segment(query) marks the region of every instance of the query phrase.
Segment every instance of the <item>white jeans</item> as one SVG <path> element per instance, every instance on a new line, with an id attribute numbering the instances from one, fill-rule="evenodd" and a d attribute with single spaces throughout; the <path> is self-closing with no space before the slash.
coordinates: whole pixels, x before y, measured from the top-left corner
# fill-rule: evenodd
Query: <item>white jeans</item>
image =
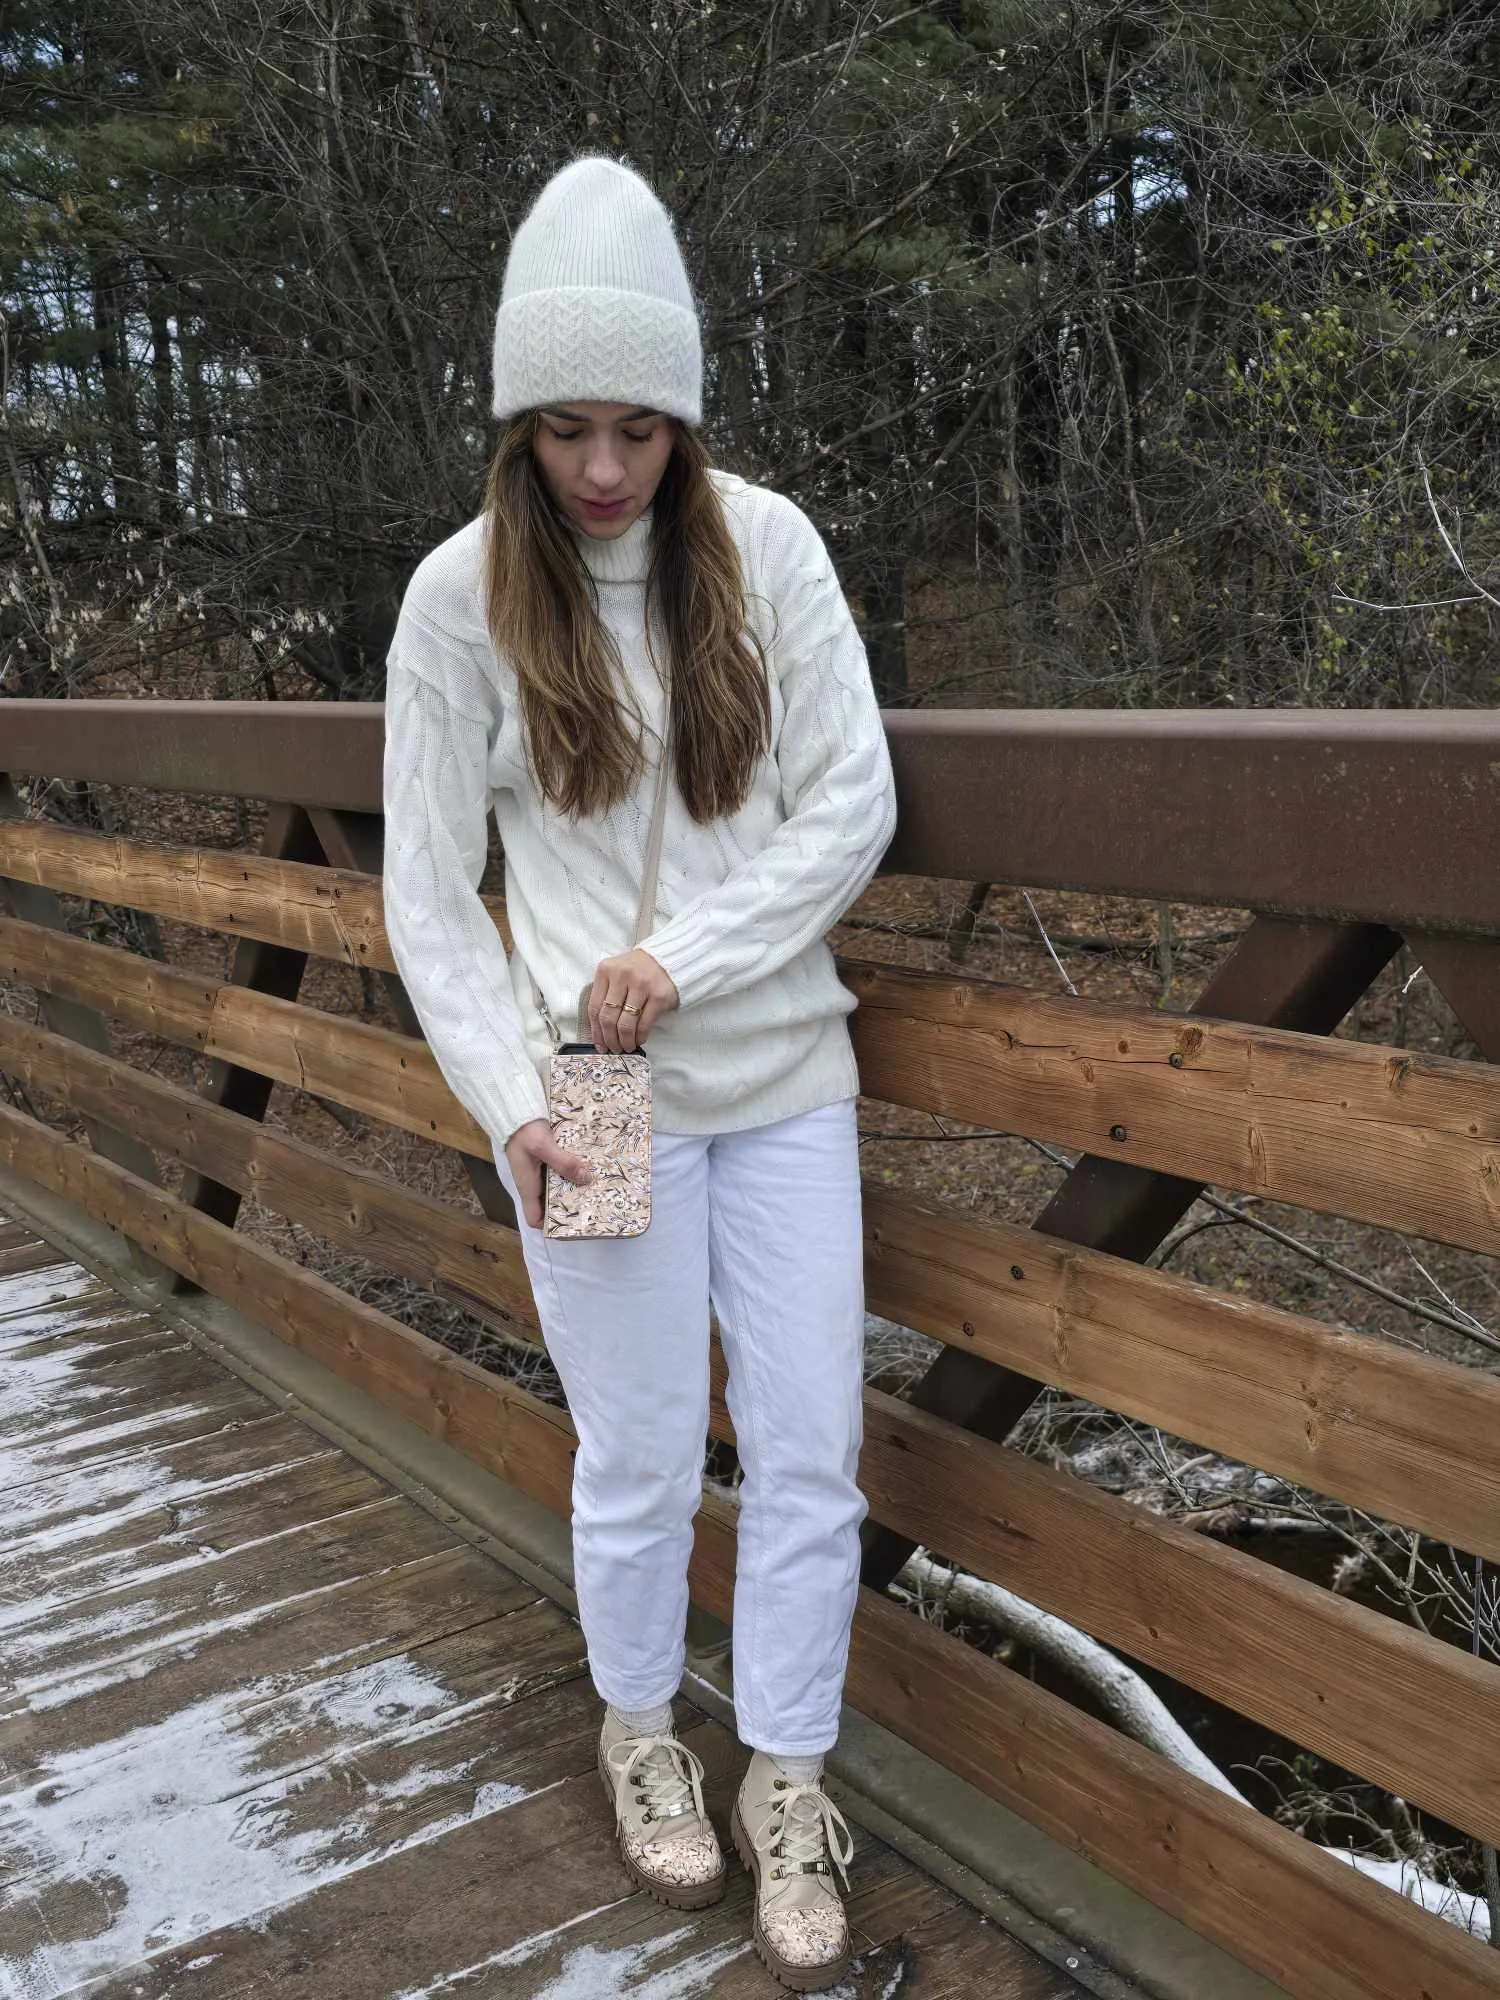
<path id="1" fill-rule="evenodd" d="M 682 1680 L 693 1516 L 698 1511 L 708 1417 L 710 1299 L 728 1364 L 728 1401 L 743 1471 L 733 1623 L 734 1696 L 738 1734 L 749 1747 L 784 1755 L 816 1754 L 834 1745 L 859 1571 L 858 1529 L 868 1506 L 855 1481 L 862 1434 L 863 1255 L 854 1097 L 755 1128 L 703 1136 L 653 1133 L 652 1222 L 639 1238 L 552 1241 L 517 1217 L 542 1329 L 579 1437 L 572 1491 L 575 1584 L 594 1686 L 607 1703 L 637 1710 L 671 1699 Z M 514 1198 L 514 1184 L 502 1152 L 499 1172 Z"/>

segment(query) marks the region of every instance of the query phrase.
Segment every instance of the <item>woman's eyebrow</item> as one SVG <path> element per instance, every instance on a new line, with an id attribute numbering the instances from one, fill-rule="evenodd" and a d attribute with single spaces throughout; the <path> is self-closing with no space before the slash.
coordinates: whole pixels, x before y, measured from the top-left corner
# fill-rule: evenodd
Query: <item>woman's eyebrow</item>
<path id="1" fill-rule="evenodd" d="M 576 424 L 586 424 L 589 420 L 580 414 L 559 406 L 541 406 L 542 413 Z M 658 414 L 655 409 L 641 405 L 615 421 L 619 423 L 633 422 Z"/>

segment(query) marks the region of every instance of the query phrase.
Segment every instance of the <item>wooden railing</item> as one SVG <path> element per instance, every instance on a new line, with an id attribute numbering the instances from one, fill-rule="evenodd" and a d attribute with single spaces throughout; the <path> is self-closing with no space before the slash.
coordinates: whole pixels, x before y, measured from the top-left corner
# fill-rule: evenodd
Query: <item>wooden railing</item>
<path id="1" fill-rule="evenodd" d="M 1251 910 L 1245 935 L 1189 1012 L 1167 1013 L 848 961 L 863 1090 L 872 1098 L 1062 1145 L 1082 1155 L 1031 1229 L 980 1221 L 871 1186 L 865 1202 L 870 1307 L 945 1344 L 909 1402 L 869 1391 L 862 1479 L 874 1522 L 847 1686 L 855 1704 L 1299 1996 L 1322 2000 L 1500 1995 L 1500 1956 L 902 1608 L 880 1588 L 918 1541 L 1487 1843 L 1500 1842 L 1500 1666 L 1024 1457 L 1003 1439 L 1047 1383 L 1500 1563 L 1500 1380 L 1492 1375 L 1142 1265 L 1207 1182 L 1492 1254 L 1500 1233 L 1500 719 L 1449 715 L 892 715 L 902 820 L 888 868 L 949 879 L 1085 889 Z M 233 1227 L 246 1195 L 337 1245 L 525 1332 L 536 1324 L 523 1264 L 485 1137 L 447 1091 L 396 978 L 381 919 L 378 707 L 10 703 L 0 715 L 0 976 L 36 990 L 38 1020 L 0 1010 L 0 1070 L 81 1117 L 93 1146 L 0 1103 L 0 1160 L 103 1217 L 172 1271 L 228 1300 L 533 1497 L 567 1512 L 571 1435 L 564 1415 Z M 14 780 L 39 776 L 273 801 L 261 853 L 169 846 L 75 831 L 28 811 Z M 434 1199 L 260 1121 L 275 1082 L 457 1149 L 483 1213 Z M 1482 1052 L 1465 1062 L 1329 1037 L 1406 940 Z M 232 935 L 233 974 L 221 981 L 68 934 L 58 897 L 79 896 Z M 302 1004 L 296 993 L 312 955 L 383 974 L 403 1033 Z M 201 1095 L 112 1054 L 105 1019 L 217 1059 Z M 707 1496 L 692 1570 L 697 1601 L 729 1616 L 734 1513 Z M 179 1195 L 160 1185 L 159 1157 L 190 1170 Z M 716 1371 L 715 1432 L 731 1436 Z"/>

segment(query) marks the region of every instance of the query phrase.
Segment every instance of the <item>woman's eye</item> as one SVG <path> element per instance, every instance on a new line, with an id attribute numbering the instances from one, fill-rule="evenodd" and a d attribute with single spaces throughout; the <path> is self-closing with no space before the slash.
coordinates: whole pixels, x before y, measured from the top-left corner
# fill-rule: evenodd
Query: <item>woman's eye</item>
<path id="1" fill-rule="evenodd" d="M 561 431 L 549 426 L 552 436 L 559 441 L 573 441 L 582 435 L 581 430 L 567 431 Z"/>
<path id="2" fill-rule="evenodd" d="M 649 442 L 654 435 L 654 431 L 649 431 L 643 434 L 639 434 L 626 431 L 624 434 L 628 441 L 635 443 L 642 443 Z"/>

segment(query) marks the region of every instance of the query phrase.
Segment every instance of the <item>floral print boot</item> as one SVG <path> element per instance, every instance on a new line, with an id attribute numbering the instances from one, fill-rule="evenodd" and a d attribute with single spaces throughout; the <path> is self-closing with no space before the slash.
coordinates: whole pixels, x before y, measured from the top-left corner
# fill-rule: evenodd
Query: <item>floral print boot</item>
<path id="1" fill-rule="evenodd" d="M 734 1805 L 733 1832 L 739 1855 L 756 1886 L 753 1940 L 760 1958 L 780 1983 L 797 1992 L 818 1991 L 838 1981 L 849 1964 L 849 1931 L 842 1901 L 834 1880 L 835 1870 L 848 1889 L 847 1864 L 853 1853 L 853 1839 L 845 1819 L 818 1783 L 798 1783 L 784 1777 L 772 1756 L 754 1752 Z"/>
<path id="2" fill-rule="evenodd" d="M 622 1859 L 634 1881 L 660 1902 L 677 1909 L 696 1910 L 718 1901 L 724 1892 L 726 1864 L 702 1799 L 702 1760 L 673 1734 L 631 1735 L 607 1708 L 597 1751 L 600 1776 L 616 1817 L 616 1832 Z"/>

